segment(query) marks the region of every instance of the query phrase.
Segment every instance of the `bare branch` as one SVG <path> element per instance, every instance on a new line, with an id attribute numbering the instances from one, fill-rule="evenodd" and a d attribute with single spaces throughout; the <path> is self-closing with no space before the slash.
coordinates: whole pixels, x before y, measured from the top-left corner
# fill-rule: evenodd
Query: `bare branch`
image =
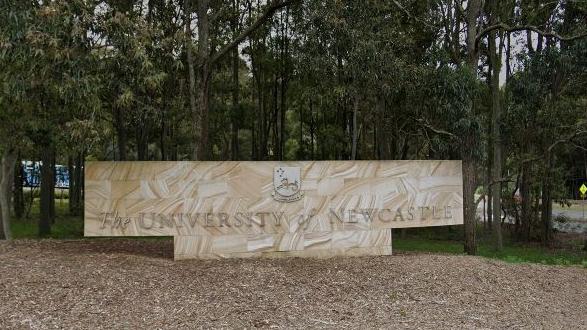
<path id="1" fill-rule="evenodd" d="M 509 176 L 498 178 L 500 179 L 490 181 L 488 184 L 489 188 L 490 187 L 496 184 L 501 183 L 506 183 L 517 182 L 513 180 L 512 179 L 513 175 L 509 175 Z"/>

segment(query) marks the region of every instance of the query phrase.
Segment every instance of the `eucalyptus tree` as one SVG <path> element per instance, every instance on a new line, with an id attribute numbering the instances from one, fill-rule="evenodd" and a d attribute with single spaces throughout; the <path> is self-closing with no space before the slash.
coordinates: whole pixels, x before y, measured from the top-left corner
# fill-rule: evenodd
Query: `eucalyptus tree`
<path id="1" fill-rule="evenodd" d="M 9 8 L 3 8 L 2 13 L 7 15 L 3 21 L 10 23 L 2 29 L 3 44 L 2 61 L 6 64 L 2 76 L 5 88 L 2 97 L 2 104 L 10 111 L 1 111 L 6 118 L 1 128 L 8 137 L 3 148 L 8 155 L 22 143 L 24 136 L 34 144 L 42 161 L 41 208 L 39 223 L 39 235 L 49 235 L 54 209 L 54 170 L 56 146 L 63 142 L 63 134 L 74 124 L 73 120 L 91 120 L 92 115 L 100 105 L 95 93 L 97 81 L 92 73 L 95 63 L 91 50 L 91 42 L 87 34 L 93 23 L 93 15 L 94 7 L 89 2 L 81 1 L 25 2 L 9 4 Z M 3 162 L 4 168 L 14 168 L 14 164 Z M 7 216 L 8 208 L 3 205 L 2 212 Z M 6 157 L 11 163 L 15 157 Z"/>
<path id="2" fill-rule="evenodd" d="M 518 4 L 492 2 L 489 9 L 489 22 L 479 34 L 478 39 L 488 36 L 489 55 L 491 66 L 492 133 L 491 135 L 493 159 L 491 180 L 493 200 L 494 236 L 497 249 L 501 249 L 501 202 L 504 198 L 501 187 L 504 181 L 502 169 L 502 136 L 500 131 L 502 107 L 501 94 L 499 87 L 500 66 L 502 62 L 501 55 L 506 33 L 508 42 L 510 34 L 525 30 L 527 35 L 527 49 L 530 56 L 539 55 L 544 49 L 549 52 L 560 47 L 567 43 L 587 36 L 584 29 L 577 25 L 578 22 L 571 22 L 571 18 L 576 10 L 574 3 L 554 2 L 543 2 L 539 1 L 534 3 L 523 2 Z M 528 217 L 529 219 L 528 162 L 522 161 L 519 170 L 525 173 L 520 174 L 522 202 L 522 217 L 525 238 L 529 237 Z M 549 170 L 544 175 L 546 189 L 541 193 L 544 198 L 542 212 L 545 224 L 545 233 L 549 233 L 548 224 L 552 212 L 548 196 L 551 179 Z M 560 67 L 552 73 L 559 77 L 566 75 Z M 533 47 L 533 42 L 530 36 L 533 31 L 537 36 L 536 47 Z M 512 75 L 508 67 L 507 78 Z M 549 234 L 545 234 L 544 238 L 547 242 Z M 528 144 L 522 152 L 527 152 Z M 506 66 L 510 59 L 506 57 Z M 500 46 L 495 46 L 498 39 Z M 526 66 L 523 70 L 531 70 Z M 566 62 L 571 63 L 567 57 Z M 573 29 L 568 28 L 573 25 Z"/>
<path id="3" fill-rule="evenodd" d="M 165 114 L 169 115 L 174 96 L 173 92 L 179 85 L 177 77 L 180 72 L 181 62 L 177 55 L 181 46 L 176 39 L 180 27 L 171 7 L 167 7 L 162 3 L 150 2 L 146 10 L 136 6 L 130 10 L 122 11 L 117 6 L 107 7 L 102 10 L 98 17 L 100 23 L 97 31 L 101 45 L 97 52 L 101 58 L 103 85 L 102 93 L 108 97 L 106 106 L 109 108 L 110 118 L 116 131 L 118 154 L 118 159 L 124 160 L 128 159 L 129 137 L 135 137 L 136 160 L 146 160 L 156 156 L 149 153 L 149 145 L 156 130 L 162 128 L 161 136 L 165 135 L 165 124 L 171 124 L 173 118 L 165 118 Z M 165 158 L 165 141 L 160 141 L 161 158 Z"/>
<path id="4" fill-rule="evenodd" d="M 405 15 L 403 7 L 391 1 L 366 3 L 358 1 L 341 2 L 333 1 L 316 1 L 304 5 L 296 27 L 300 42 L 296 54 L 297 72 L 303 95 L 314 99 L 311 104 L 313 109 L 319 108 L 320 116 L 327 116 L 322 127 L 328 134 L 321 134 L 321 126 L 318 127 L 318 137 L 323 144 L 330 145 L 331 157 L 339 159 L 367 159 L 371 158 L 390 159 L 408 158 L 410 146 L 414 147 L 417 138 L 412 138 L 412 133 L 422 128 L 413 111 L 414 105 L 405 97 L 416 83 L 417 75 L 410 74 L 427 65 L 426 57 L 434 43 L 436 27 L 429 23 L 411 25 L 413 19 Z M 432 8 L 429 2 L 414 3 L 410 8 L 416 15 L 424 15 Z M 306 127 L 312 129 L 315 119 L 311 117 Z"/>
<path id="5" fill-rule="evenodd" d="M 537 227 L 537 220 L 532 216 L 530 203 L 533 195 L 541 200 L 539 204 L 541 213 L 540 236 L 543 242 L 548 243 L 552 240 L 552 204 L 554 200 L 563 200 L 565 195 L 563 190 L 566 164 L 564 160 L 573 150 L 583 150 L 587 141 L 587 118 L 584 111 L 585 97 L 583 93 L 587 69 L 585 58 L 587 54 L 587 43 L 583 40 L 566 49 L 548 47 L 539 53 L 535 52 L 524 59 L 524 70 L 513 75 L 508 87 L 508 108 L 506 121 L 510 138 L 509 145 L 518 161 L 513 164 L 520 167 L 521 174 L 520 189 L 522 199 L 520 239 L 527 240 L 531 237 L 531 229 Z"/>
<path id="6" fill-rule="evenodd" d="M 195 5 L 188 0 L 184 0 L 185 4 L 184 8 L 186 20 L 185 24 L 188 41 L 187 45 L 189 81 L 190 104 L 194 125 L 194 141 L 198 143 L 194 149 L 193 159 L 204 160 L 209 157 L 208 143 L 209 133 L 209 95 L 210 79 L 214 66 L 224 56 L 240 45 L 248 36 L 261 26 L 278 10 L 294 2 L 293 0 L 271 0 L 263 6 L 259 15 L 253 18 L 247 26 L 242 28 L 238 35 L 216 49 L 211 47 L 211 25 L 215 24 L 217 18 L 225 8 L 231 8 L 223 1 L 198 0 Z M 197 18 L 197 55 L 195 59 L 191 54 L 192 25 L 192 15 L 195 11 Z"/>
<path id="7" fill-rule="evenodd" d="M 14 1 L 3 1 L 0 5 L 0 32 L 0 78 L 1 85 L 0 104 L 0 150 L 1 153 L 0 166 L 0 218 L 1 222 L 0 231 L 0 239 L 11 239 L 10 220 L 10 193 L 12 173 L 19 143 L 23 136 L 23 119 L 31 115 L 31 108 L 25 95 L 26 86 L 25 85 L 30 73 L 28 69 L 29 63 L 29 51 L 24 42 L 28 20 L 33 6 L 29 3 Z"/>
<path id="8" fill-rule="evenodd" d="M 502 99 L 500 87 L 500 76 L 503 50 L 506 49 L 506 75 L 508 79 L 512 74 L 509 38 L 511 33 L 526 32 L 529 43 L 529 48 L 533 52 L 531 33 L 538 35 L 538 43 L 536 49 L 542 50 L 546 45 L 555 46 L 558 39 L 563 42 L 580 39 L 587 34 L 577 23 L 573 24 L 575 31 L 566 31 L 562 36 L 560 32 L 561 12 L 566 12 L 569 7 L 573 7 L 576 3 L 538 1 L 517 3 L 494 1 L 485 3 L 481 1 L 449 1 L 439 2 L 443 26 L 442 46 L 450 56 L 452 63 L 458 66 L 465 66 L 476 76 L 483 79 L 486 63 L 489 68 L 487 76 L 490 88 L 491 112 L 490 131 L 488 135 L 490 143 L 488 165 L 491 173 L 489 183 L 493 207 L 493 234 L 496 249 L 502 249 L 501 230 L 501 202 L 503 198 L 501 186 L 504 180 L 502 170 L 502 136 L 501 132 L 502 120 Z M 469 143 L 476 140 L 474 134 L 463 140 L 462 149 L 464 185 L 464 209 L 466 238 L 465 249 L 468 253 L 475 253 L 474 233 L 476 209 L 474 201 L 474 194 L 477 185 L 476 168 L 480 158 L 474 157 L 471 151 L 476 149 Z M 483 115 L 474 108 L 479 108 L 481 99 L 471 103 L 473 119 L 478 122 Z M 460 33 L 464 28 L 465 34 Z M 489 59 L 485 64 L 484 58 Z M 548 210 L 543 210 L 546 215 Z"/>

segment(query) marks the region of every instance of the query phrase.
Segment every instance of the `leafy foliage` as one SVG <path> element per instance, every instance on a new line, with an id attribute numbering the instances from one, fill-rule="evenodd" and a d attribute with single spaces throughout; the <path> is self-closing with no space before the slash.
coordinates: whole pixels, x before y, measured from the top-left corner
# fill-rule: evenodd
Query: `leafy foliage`
<path id="1" fill-rule="evenodd" d="M 467 42 L 467 12 L 458 1 L 378 1 L 340 0 L 297 1 L 276 11 L 258 26 L 248 30 L 274 1 L 219 0 L 184 4 L 189 0 L 111 1 L 74 0 L 30 1 L 4 0 L 0 6 L 0 149 L 17 148 L 23 158 L 36 159 L 45 146 L 59 150 L 58 163 L 81 153 L 88 159 L 139 160 L 189 160 L 203 135 L 194 134 L 204 120 L 209 128 L 209 158 L 218 160 L 357 159 L 465 159 L 473 161 L 478 173 L 473 183 L 485 182 L 487 192 L 492 145 L 492 106 L 503 100 L 500 142 L 505 154 L 503 198 L 513 213 L 519 212 L 513 198 L 520 185 L 522 168 L 531 173 L 530 194 L 534 201 L 546 191 L 563 203 L 568 194 L 565 177 L 584 176 L 576 159 L 584 158 L 586 139 L 587 44 L 584 38 L 555 38 L 553 33 L 568 36 L 584 34 L 587 8 L 582 3 L 561 1 L 487 2 L 470 29 L 478 33 L 493 23 L 533 27 L 510 30 L 501 26 L 477 37 L 473 49 Z M 489 38 L 499 44 L 499 60 L 507 65 L 507 80 L 501 88 L 490 89 L 492 70 Z M 201 41 L 198 29 L 203 18 L 185 9 L 208 3 L 204 16 L 209 19 L 209 35 Z M 205 99 L 206 117 L 191 108 L 190 95 Z M 226 54 L 221 50 L 243 32 L 246 37 Z M 546 174 L 552 180 L 552 188 L 538 180 Z M 207 74 L 190 77 L 189 66 Z M 528 34 L 538 28 L 547 31 L 542 35 Z M 478 63 L 466 63 L 474 55 L 479 55 Z M 218 53 L 224 54 L 218 61 L 208 62 Z M 187 49 L 195 60 L 188 62 Z M 198 79 L 192 89 L 190 78 Z"/>

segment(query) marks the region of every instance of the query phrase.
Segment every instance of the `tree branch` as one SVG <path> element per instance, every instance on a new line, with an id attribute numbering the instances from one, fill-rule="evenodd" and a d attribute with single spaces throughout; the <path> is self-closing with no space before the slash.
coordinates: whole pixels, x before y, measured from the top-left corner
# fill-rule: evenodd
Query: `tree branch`
<path id="1" fill-rule="evenodd" d="M 413 118 L 414 120 L 424 127 L 437 134 L 445 135 L 450 137 L 453 138 L 458 138 L 456 135 L 450 132 L 440 129 L 437 128 L 431 125 L 426 121 L 422 118 Z"/>
<path id="2" fill-rule="evenodd" d="M 583 130 L 580 130 L 575 132 L 571 135 L 565 138 L 560 139 L 551 144 L 547 149 L 548 154 L 549 153 L 553 151 L 552 150 L 560 144 L 569 143 L 580 149 L 583 148 L 572 141 L 574 139 L 582 135 L 587 135 L 587 131 Z M 522 160 L 521 159 L 521 163 L 527 163 L 536 161 L 540 160 L 544 158 L 544 154 L 539 156 Z"/>
<path id="3" fill-rule="evenodd" d="M 462 5 L 463 4 L 458 2 L 460 1 L 455 1 L 455 3 L 456 13 L 457 13 L 463 18 L 465 18 L 466 17 L 465 10 Z"/>
<path id="4" fill-rule="evenodd" d="M 403 11 L 405 15 L 409 18 L 421 23 L 430 28 L 436 29 L 436 27 L 432 25 L 431 25 L 424 21 L 414 16 L 403 6 L 396 0 L 391 1 L 394 3 L 396 7 L 397 7 L 402 11 Z"/>
<path id="5" fill-rule="evenodd" d="M 576 131 L 575 133 L 570 136 L 566 138 L 560 139 L 556 141 L 551 145 L 547 148 L 548 152 L 550 152 L 559 144 L 567 143 L 571 143 L 573 139 L 574 139 L 579 136 L 586 134 L 587 134 L 587 131 Z"/>
<path id="6" fill-rule="evenodd" d="M 485 199 L 485 195 L 483 194 L 481 194 L 477 199 L 475 202 L 475 205 L 478 206 L 480 202 L 480 201 Z"/>
<path id="7" fill-rule="evenodd" d="M 488 27 L 479 32 L 476 37 L 476 44 L 478 44 L 481 39 L 490 32 L 497 29 L 500 29 L 506 32 L 531 31 L 535 32 L 543 36 L 548 37 L 552 37 L 562 41 L 570 41 L 582 38 L 587 36 L 587 31 L 573 36 L 562 36 L 557 33 L 553 31 L 544 31 L 533 25 L 510 26 L 504 23 L 499 23 Z"/>
<path id="8" fill-rule="evenodd" d="M 587 147 L 585 147 L 581 145 L 577 144 L 573 142 L 570 143 L 574 146 L 574 147 L 583 151 L 587 151 Z"/>
<path id="9" fill-rule="evenodd" d="M 256 19 L 255 22 L 243 31 L 233 40 L 224 46 L 217 52 L 212 55 L 209 64 L 212 65 L 226 54 L 236 47 L 246 38 L 269 19 L 276 11 L 293 3 L 300 0 L 272 0 L 271 2 L 264 11 L 261 16 Z"/>

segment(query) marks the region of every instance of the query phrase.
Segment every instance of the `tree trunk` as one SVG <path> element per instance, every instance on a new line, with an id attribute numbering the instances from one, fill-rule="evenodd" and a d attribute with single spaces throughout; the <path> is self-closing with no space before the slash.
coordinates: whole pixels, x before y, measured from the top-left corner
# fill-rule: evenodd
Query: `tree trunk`
<path id="1" fill-rule="evenodd" d="M 528 241 L 530 238 L 530 226 L 532 217 L 531 213 L 531 209 L 530 182 L 529 163 L 522 163 L 522 170 L 520 187 L 521 209 L 521 232 L 520 239 L 523 241 Z"/>
<path id="2" fill-rule="evenodd" d="M 378 119 L 376 123 L 377 154 L 377 159 L 383 160 L 387 160 L 392 159 L 390 152 L 389 144 L 391 140 L 391 134 L 387 134 L 386 125 L 387 123 L 385 113 L 385 100 L 382 95 L 378 95 L 377 102 L 375 106 L 376 111 L 376 115 Z"/>
<path id="3" fill-rule="evenodd" d="M 233 107 L 233 113 L 231 117 L 231 160 L 235 161 L 239 159 L 239 125 L 240 113 L 239 106 L 240 108 L 239 91 L 239 57 L 238 48 L 235 48 L 233 58 L 233 93 L 232 97 Z"/>
<path id="4" fill-rule="evenodd" d="M 373 125 L 372 138 L 373 138 L 372 143 L 373 150 L 372 151 L 372 159 L 379 160 L 381 159 L 380 146 L 378 142 L 378 136 L 380 125 L 379 126 L 377 122 Z"/>
<path id="5" fill-rule="evenodd" d="M 501 64 L 500 48 L 497 47 L 496 43 L 497 33 L 494 31 L 489 34 L 489 48 L 491 65 L 492 69 L 491 76 L 491 101 L 492 115 L 491 124 L 493 157 L 491 182 L 493 221 L 493 235 L 494 247 L 497 251 L 501 251 L 503 247 L 501 223 L 501 205 L 502 165 L 501 134 L 500 130 L 501 122 L 501 109 L 499 85 L 499 79 Z M 491 20 L 494 23 L 496 13 L 492 13 Z"/>
<path id="6" fill-rule="evenodd" d="M 482 4 L 482 0 L 469 0 L 467 5 L 466 22 L 466 26 L 467 32 L 466 36 L 467 54 L 467 66 L 476 73 L 477 67 L 478 57 L 478 53 L 476 45 L 477 29 L 477 20 L 481 10 Z"/>
<path id="7" fill-rule="evenodd" d="M 41 168 L 40 214 L 39 225 L 39 236 L 44 237 L 50 235 L 51 231 L 52 218 L 51 217 L 51 205 L 54 201 L 51 199 L 54 188 L 54 173 L 52 164 L 54 155 L 53 154 L 52 146 L 48 145 L 41 146 L 41 159 L 42 163 Z"/>
<path id="8" fill-rule="evenodd" d="M 299 122 L 300 126 L 299 131 L 299 146 L 298 159 L 305 160 L 306 158 L 306 154 L 304 150 L 303 131 L 303 112 L 304 106 L 300 103 L 299 110 Z"/>
<path id="9" fill-rule="evenodd" d="M 315 160 L 315 124 L 314 115 L 313 104 L 313 100 L 310 98 L 309 110 L 310 114 L 310 158 L 311 160 Z"/>
<path id="10" fill-rule="evenodd" d="M 487 216 L 487 224 L 486 231 L 483 233 L 489 236 L 493 229 L 493 209 L 492 205 L 493 201 L 492 186 L 491 184 L 493 175 L 493 162 L 494 157 L 493 140 L 492 133 L 489 133 L 487 139 L 487 163 L 486 176 L 487 208 L 486 212 Z M 493 132 L 493 128 L 491 118 L 489 118 L 488 129 L 489 132 Z"/>
<path id="11" fill-rule="evenodd" d="M 257 151 L 258 150 L 257 145 L 257 132 L 256 128 L 257 124 L 254 118 L 250 128 L 251 134 L 251 143 L 250 156 L 250 160 L 254 160 L 252 161 L 258 160 Z"/>
<path id="12" fill-rule="evenodd" d="M 475 172 L 476 172 L 474 159 L 471 151 L 467 150 L 463 152 L 463 199 L 464 230 L 465 234 L 464 252 L 470 255 L 474 255 L 477 253 L 476 232 L 476 213 L 474 197 L 475 189 Z"/>
<path id="13" fill-rule="evenodd" d="M 73 208 L 76 203 L 76 197 L 75 197 L 73 192 L 75 189 L 76 182 L 75 181 L 75 170 L 74 165 L 75 161 L 75 157 L 70 155 L 69 157 L 68 155 L 68 163 L 69 185 L 69 213 L 71 216 Z"/>
<path id="14" fill-rule="evenodd" d="M 78 160 L 78 169 L 77 173 L 78 177 L 78 181 L 79 205 L 79 214 L 82 215 L 84 214 L 85 200 L 85 174 L 84 176 L 85 170 L 85 150 L 82 150 L 82 151 Z"/>
<path id="15" fill-rule="evenodd" d="M 51 147 L 51 164 L 50 164 L 53 177 L 52 179 L 52 183 L 53 189 L 49 189 L 49 197 L 50 203 L 48 204 L 49 206 L 49 215 L 51 223 L 52 224 L 56 223 L 55 222 L 56 217 L 55 206 L 55 194 L 56 172 L 56 156 L 55 149 Z"/>
<path id="16" fill-rule="evenodd" d="M 532 33 L 530 30 L 526 30 L 526 44 L 528 51 L 529 54 L 533 56 L 534 50 L 532 42 Z"/>
<path id="17" fill-rule="evenodd" d="M 195 136 L 193 149 L 194 151 L 194 159 L 197 159 L 197 141 L 198 115 L 196 100 L 196 81 L 193 56 L 192 51 L 192 41 L 191 18 L 192 8 L 190 4 L 192 0 L 184 0 L 184 21 L 188 24 L 185 24 L 185 42 L 186 56 L 188 71 L 188 79 L 189 83 L 188 90 L 190 108 L 193 124 L 192 128 Z"/>
<path id="18" fill-rule="evenodd" d="M 540 33 L 537 37 L 537 42 L 536 51 L 537 53 L 541 53 L 543 48 L 543 38 L 541 34 Z"/>
<path id="19" fill-rule="evenodd" d="M 509 81 L 511 76 L 512 71 L 511 68 L 511 33 L 508 32 L 507 35 L 506 54 L 505 65 L 506 63 L 506 74 L 505 79 L 506 85 Z"/>
<path id="20" fill-rule="evenodd" d="M 280 143 L 280 160 L 284 160 L 285 152 L 286 133 L 285 121 L 287 109 L 287 93 L 289 77 L 289 70 L 288 66 L 289 62 L 289 42 L 288 33 L 289 11 L 288 7 L 285 12 L 285 24 L 282 20 L 282 43 L 283 43 L 281 55 L 281 70 L 282 68 L 280 87 L 280 138 L 279 136 Z"/>
<path id="21" fill-rule="evenodd" d="M 240 105 L 239 92 L 240 88 L 239 77 L 239 63 L 240 65 L 239 50 L 237 46 L 233 51 L 233 67 L 232 65 L 233 73 L 233 83 L 232 98 L 233 112 L 231 118 L 231 160 L 235 161 L 239 159 L 239 132 L 240 110 Z M 238 35 L 239 24 L 240 0 L 233 0 L 233 5 L 235 14 L 232 21 L 233 39 Z"/>
<path id="22" fill-rule="evenodd" d="M 359 109 L 359 100 L 358 96 L 355 96 L 354 101 L 353 107 L 352 122 L 352 141 L 351 160 L 356 160 L 357 154 L 358 133 L 357 120 L 358 113 Z"/>
<path id="23" fill-rule="evenodd" d="M 198 18 L 197 24 L 198 28 L 198 49 L 199 69 L 197 101 L 197 109 L 199 117 L 199 129 L 194 132 L 199 135 L 198 146 L 194 158 L 196 160 L 208 160 L 208 137 L 209 123 L 208 121 L 209 99 L 210 61 L 210 41 L 209 43 L 210 29 L 208 12 L 209 6 L 209 0 L 198 0 L 196 10 Z"/>
<path id="24" fill-rule="evenodd" d="M 144 161 L 148 160 L 148 145 L 149 127 L 145 122 L 141 122 L 138 126 L 136 132 L 137 159 L 140 161 Z"/>
<path id="25" fill-rule="evenodd" d="M 84 152 L 78 152 L 75 156 L 71 157 L 70 156 L 69 165 L 69 211 L 70 215 L 75 216 L 80 216 L 83 202 L 81 196 L 82 187 L 83 171 L 82 165 Z"/>
<path id="26" fill-rule="evenodd" d="M 259 88 L 259 106 L 261 115 L 260 119 L 261 123 L 260 128 L 260 159 L 265 161 L 268 157 L 268 148 L 269 132 L 270 126 L 268 120 L 268 110 L 266 105 L 265 94 L 263 90 L 263 85 L 260 81 L 258 88 Z"/>
<path id="27" fill-rule="evenodd" d="M 407 136 L 403 138 L 406 140 L 404 140 L 401 157 L 402 160 L 406 160 L 408 159 L 409 149 L 410 146 L 408 137 Z"/>
<path id="28" fill-rule="evenodd" d="M 542 237 L 544 245 L 548 246 L 550 244 L 552 237 L 552 209 L 551 186 L 551 175 L 552 157 L 550 151 L 547 151 L 545 157 L 545 167 L 542 182 L 541 212 L 541 217 L 543 229 Z"/>
<path id="29" fill-rule="evenodd" d="M 276 152 L 273 159 L 282 160 L 281 152 L 280 129 L 280 111 L 278 103 L 278 86 L 279 86 L 277 73 L 276 72 L 273 78 L 272 99 L 273 111 L 272 142 L 273 147 Z"/>
<path id="30" fill-rule="evenodd" d="M 259 130 L 258 134 L 259 138 L 259 156 L 258 154 L 260 160 L 266 160 L 268 155 L 268 137 L 267 112 L 265 101 L 265 94 L 263 89 L 264 85 L 264 80 L 261 75 L 261 69 L 260 62 L 257 66 L 256 76 L 254 71 L 253 73 L 256 77 L 255 81 L 256 81 L 258 96 L 258 113 L 260 113 L 259 122 Z"/>
<path id="31" fill-rule="evenodd" d="M 24 193 L 23 187 L 24 175 L 23 171 L 22 162 L 19 155 L 16 160 L 15 164 L 14 177 L 14 182 L 13 187 L 14 185 L 13 200 L 13 206 L 15 218 L 19 219 L 23 217 L 25 208 Z"/>
<path id="32" fill-rule="evenodd" d="M 117 135 L 117 141 L 119 157 L 119 161 L 127 161 L 127 138 L 126 127 L 125 127 L 121 112 L 119 109 L 115 109 L 115 124 Z"/>
<path id="33" fill-rule="evenodd" d="M 167 121 L 166 114 L 166 108 L 167 106 L 164 102 L 163 108 L 161 111 L 161 115 L 160 138 L 160 160 L 163 161 L 167 160 L 166 139 L 168 128 L 167 130 L 166 121 Z M 181 93 L 178 94 L 181 95 Z"/>
<path id="34" fill-rule="evenodd" d="M 251 143 L 250 156 L 251 160 L 255 160 L 253 161 L 259 160 L 258 149 L 259 151 L 258 144 L 258 116 L 254 116 L 251 120 L 250 131 L 251 129 Z M 252 104 L 255 104 L 255 94 L 252 90 L 251 95 L 251 100 Z"/>
<path id="35" fill-rule="evenodd" d="M 473 151 L 474 142 L 475 138 L 472 132 L 465 133 L 461 146 L 463 161 L 463 192 L 465 239 L 464 249 L 467 254 L 473 255 L 477 253 L 476 232 L 476 214 L 474 196 L 476 186 L 475 173 L 475 161 Z M 477 21 L 481 8 L 481 0 L 470 0 L 467 6 L 466 21 L 466 25 L 467 33 L 466 37 L 467 51 L 467 66 L 475 75 L 477 70 L 478 54 L 476 44 Z M 475 107 L 474 100 L 471 101 L 471 113 Z"/>
<path id="36" fill-rule="evenodd" d="M 512 212 L 515 219 L 515 225 L 512 237 L 515 237 L 516 240 L 520 240 L 521 234 L 521 213 L 518 206 L 518 202 L 516 196 L 516 192 L 520 194 L 519 190 L 521 185 L 521 178 L 522 172 L 521 167 L 517 175 L 515 188 L 513 192 L 511 197 L 512 205 Z"/>
<path id="37" fill-rule="evenodd" d="M 255 143 L 257 147 L 254 152 L 254 160 L 264 160 L 266 155 L 267 148 L 265 134 L 265 121 L 264 98 L 261 74 L 262 71 L 261 66 L 261 61 L 257 60 L 256 52 L 258 51 L 256 47 L 257 42 L 252 38 L 250 38 L 251 52 L 251 68 L 254 86 L 254 96 L 256 97 L 257 113 L 258 115 L 255 117 L 253 125 L 256 125 Z M 250 2 L 249 4 L 249 12 L 250 10 Z"/>
<path id="38" fill-rule="evenodd" d="M 279 150 L 280 160 L 283 160 L 285 155 L 285 145 L 286 137 L 285 133 L 286 129 L 285 124 L 285 120 L 287 108 L 286 103 L 287 81 L 286 77 L 282 76 L 280 90 L 280 107 L 279 105 L 280 110 L 279 127 L 280 127 L 279 132 Z"/>
<path id="39" fill-rule="evenodd" d="M 15 166 L 16 159 L 17 159 L 15 151 L 7 148 L 3 153 L 0 162 L 0 220 L 1 224 L 0 229 L 0 239 L 10 240 L 12 237 L 10 226 L 10 206 L 11 192 Z"/>

